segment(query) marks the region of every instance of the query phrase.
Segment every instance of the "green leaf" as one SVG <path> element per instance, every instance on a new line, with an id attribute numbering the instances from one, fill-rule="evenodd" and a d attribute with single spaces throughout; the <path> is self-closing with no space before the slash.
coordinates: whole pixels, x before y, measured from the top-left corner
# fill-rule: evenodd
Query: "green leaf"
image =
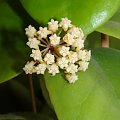
<path id="1" fill-rule="evenodd" d="M 85 1 L 81 0 L 44 0 L 30 0 L 32 1 L 26 0 L 21 0 L 22 3 L 24 7 L 32 17 L 36 20 L 41 23 L 41 22 L 47 24 L 48 20 L 49 20 L 52 18 L 61 19 L 59 18 L 68 17 L 71 21 L 72 19 L 73 24 L 74 24 L 82 28 L 85 34 L 88 34 L 92 32 L 96 28 L 107 21 L 117 10 L 120 4 L 120 0 L 89 0 Z"/>
<path id="2" fill-rule="evenodd" d="M 5 82 L 5 81 L 10 79 L 18 75 L 19 74 L 14 68 L 14 60 L 10 57 L 6 51 L 8 50 L 5 50 L 1 45 L 0 47 L 0 53 L 1 57 L 0 64 L 0 83 Z M 0 40 L 1 42 L 1 37 Z"/>
<path id="3" fill-rule="evenodd" d="M 120 22 L 118 22 L 110 20 L 111 21 L 109 21 L 99 28 L 97 29 L 96 30 L 102 33 L 105 33 L 106 34 L 117 38 L 120 39 Z"/>
<path id="4" fill-rule="evenodd" d="M 15 13 L 9 6 L 5 1 L 4 1 L 0 3 L 0 17 L 1 15 L 0 22 L 0 29 L 5 29 L 9 30 L 14 29 L 14 30 L 18 29 L 16 30 L 20 29 L 22 22 L 20 19 Z"/>
<path id="5" fill-rule="evenodd" d="M 120 51 L 112 49 L 98 48 L 92 50 L 92 58 L 90 63 L 89 68 L 86 72 L 80 72 L 78 73 L 79 77 L 79 79 L 76 83 L 72 84 L 69 84 L 64 78 L 63 73 L 58 74 L 55 76 L 50 76 L 47 72 L 45 75 L 45 81 L 47 89 L 48 89 L 50 98 L 56 112 L 57 116 L 59 120 L 119 120 L 120 118 L 120 77 L 119 73 L 120 69 Z"/>
<path id="6" fill-rule="evenodd" d="M 28 55 L 28 51 L 26 51 L 25 44 L 22 40 L 21 34 L 18 35 L 17 32 L 11 31 L 12 32 L 4 31 L 1 33 L 0 32 L 0 53 L 1 57 L 0 64 L 0 83 L 4 82 L 11 79 L 15 77 L 22 72 L 22 68 L 24 65 L 29 54 Z M 2 34 L 3 32 L 5 33 L 3 34 Z M 7 43 L 6 41 L 7 39 Z"/>
<path id="7" fill-rule="evenodd" d="M 19 18 L 12 10 L 6 2 L 2 2 L 0 5 L 0 14 L 1 18 L 0 23 L 0 56 L 0 83 L 4 82 L 13 78 L 19 74 L 22 70 L 23 64 L 25 64 L 25 60 L 27 59 L 27 52 L 28 54 L 26 47 L 24 39 L 24 34 L 22 28 L 22 22 Z"/>
<path id="8" fill-rule="evenodd" d="M 120 39 L 120 9 L 109 21 L 102 26 L 101 26 L 98 28 L 96 30 L 102 33 L 105 33 L 106 34 L 117 38 Z"/>
<path id="9" fill-rule="evenodd" d="M 119 49 L 120 51 L 120 40 L 114 37 L 109 37 L 110 39 L 110 47 L 117 49 Z"/>

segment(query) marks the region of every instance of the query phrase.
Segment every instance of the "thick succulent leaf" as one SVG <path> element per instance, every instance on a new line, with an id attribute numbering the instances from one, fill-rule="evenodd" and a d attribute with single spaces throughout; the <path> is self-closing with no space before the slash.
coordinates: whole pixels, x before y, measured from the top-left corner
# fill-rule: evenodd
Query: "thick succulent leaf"
<path id="1" fill-rule="evenodd" d="M 97 27 L 97 31 L 102 32 L 100 33 L 105 33 L 106 34 L 117 38 L 120 39 L 120 9 L 108 22 L 98 28 Z"/>
<path id="2" fill-rule="evenodd" d="M 45 81 L 47 89 L 48 89 L 50 98 L 55 110 L 59 120 L 119 120 L 120 118 L 120 77 L 119 73 L 120 69 L 120 51 L 112 49 L 98 48 L 92 50 L 92 58 L 90 63 L 89 68 L 86 72 L 80 72 L 78 73 L 79 77 L 79 80 L 74 84 L 70 84 L 66 81 L 65 81 L 63 73 L 58 74 L 55 76 L 50 76 L 47 72 L 45 75 Z"/>
<path id="3" fill-rule="evenodd" d="M 14 60 L 15 59 L 10 56 L 12 55 L 9 55 L 9 50 L 4 48 L 2 44 L 4 43 L 2 43 L 3 41 L 2 42 L 3 39 L 0 35 L 0 53 L 1 57 L 0 64 L 0 83 L 10 79 L 18 75 L 20 73 L 16 71 L 15 64 L 15 63 L 18 61 Z M 14 51 L 13 52 L 14 54 Z"/>
<path id="4" fill-rule="evenodd" d="M 0 64 L 0 83 L 10 79 L 16 76 L 21 72 L 24 62 L 27 58 L 26 57 L 27 52 L 25 46 L 25 41 L 23 41 L 24 35 L 22 31 L 22 25 L 21 27 L 22 22 L 21 21 L 12 10 L 6 2 L 2 2 L 0 5 L 0 14 L 1 18 L 0 25 L 0 57 L 1 55 Z"/>
<path id="5" fill-rule="evenodd" d="M 20 19 L 10 7 L 5 1 L 2 1 L 0 4 L 0 17 L 1 15 L 0 20 L 0 29 L 8 29 L 6 30 L 17 29 L 17 30 L 21 27 L 22 21 Z"/>
<path id="6" fill-rule="evenodd" d="M 9 32 L 5 32 L 5 34 L 3 35 L 0 34 L 0 53 L 1 57 L 0 64 L 0 83 L 4 82 L 13 78 L 22 72 L 22 67 L 24 66 L 25 62 L 25 60 L 27 59 L 27 50 L 26 52 L 22 52 L 26 50 L 27 49 L 21 50 L 21 49 L 25 48 L 25 46 L 24 42 L 20 41 L 20 36 L 11 36 Z M 7 37 L 7 41 L 6 43 L 6 39 Z M 14 33 L 15 32 L 11 33 L 14 34 Z M 25 54 L 26 56 L 24 56 Z"/>
<path id="7" fill-rule="evenodd" d="M 119 49 L 120 51 L 120 40 L 114 37 L 109 37 L 110 39 L 110 47 L 117 49 Z"/>
<path id="8" fill-rule="evenodd" d="M 67 17 L 72 20 L 73 24 L 74 24 L 82 28 L 85 34 L 88 34 L 94 30 L 94 29 L 102 24 L 110 18 L 115 12 L 118 8 L 120 4 L 120 0 L 89 0 L 85 1 L 81 0 L 74 0 L 74 3 L 73 0 L 30 0 L 32 1 L 26 0 L 21 0 L 22 3 L 24 7 L 32 17 L 36 20 L 41 23 L 41 22 L 47 24 L 48 20 L 49 20 L 52 18 L 54 18 L 59 19 L 63 17 Z"/>
<path id="9" fill-rule="evenodd" d="M 110 20 L 111 21 L 109 21 L 99 28 L 96 30 L 98 31 L 105 34 L 115 37 L 119 39 L 120 39 L 120 22 L 118 22 Z"/>

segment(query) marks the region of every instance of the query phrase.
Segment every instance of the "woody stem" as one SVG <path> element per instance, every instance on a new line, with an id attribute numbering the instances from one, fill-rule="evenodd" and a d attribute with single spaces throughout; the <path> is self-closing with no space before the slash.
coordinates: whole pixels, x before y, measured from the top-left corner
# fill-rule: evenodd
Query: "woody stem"
<path id="1" fill-rule="evenodd" d="M 32 110 L 35 114 L 37 112 L 36 105 L 35 97 L 33 84 L 32 77 L 33 76 L 29 74 L 28 77 L 29 77 L 28 81 L 29 79 L 29 84 L 31 97 L 32 103 Z"/>
<path id="2" fill-rule="evenodd" d="M 101 46 L 104 47 L 109 48 L 109 36 L 105 34 L 101 33 Z"/>

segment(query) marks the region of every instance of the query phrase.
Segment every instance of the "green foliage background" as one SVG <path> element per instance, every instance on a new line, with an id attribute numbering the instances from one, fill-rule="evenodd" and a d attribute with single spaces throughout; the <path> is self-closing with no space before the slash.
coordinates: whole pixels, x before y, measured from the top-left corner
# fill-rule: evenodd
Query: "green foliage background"
<path id="1" fill-rule="evenodd" d="M 0 2 L 0 67 L 0 99 L 0 113 L 13 113 L 8 115 L 0 115 L 0 119 L 8 119 L 13 120 L 17 119 L 24 120 L 36 119 L 47 120 L 57 120 L 55 119 L 64 120 L 120 120 L 120 101 L 119 103 L 120 95 L 120 52 L 120 11 L 119 13 L 120 0 L 89 0 L 85 1 L 81 0 L 29 0 L 5 0 Z M 72 20 L 72 23 L 82 28 L 87 38 L 85 42 L 86 48 L 91 49 L 92 51 L 92 57 L 89 68 L 86 72 L 80 72 L 78 73 L 80 80 L 74 84 L 69 84 L 64 80 L 62 72 L 54 77 L 52 77 L 47 73 L 43 76 L 39 76 L 33 75 L 33 80 L 35 91 L 37 107 L 38 114 L 31 113 L 31 97 L 29 93 L 28 78 L 22 71 L 24 64 L 28 61 L 30 52 L 29 48 L 25 45 L 27 40 L 24 29 L 26 27 L 30 24 L 34 26 L 38 29 L 39 26 L 46 26 L 48 21 L 52 18 L 59 20 L 63 17 L 67 17 Z M 110 35 L 110 48 L 101 48 L 100 38 L 102 33 Z"/>

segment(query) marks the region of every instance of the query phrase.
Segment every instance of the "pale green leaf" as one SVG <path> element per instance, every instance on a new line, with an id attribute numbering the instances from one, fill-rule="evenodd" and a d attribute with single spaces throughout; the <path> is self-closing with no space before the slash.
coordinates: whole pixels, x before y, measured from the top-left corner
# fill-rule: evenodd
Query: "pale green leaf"
<path id="1" fill-rule="evenodd" d="M 90 63 L 89 68 L 86 72 L 80 72 L 78 73 L 79 77 L 79 80 L 74 84 L 69 84 L 64 78 L 64 77 L 63 73 L 58 74 L 55 76 L 50 76 L 47 72 L 45 75 L 45 81 L 47 89 L 48 89 L 50 98 L 55 110 L 59 120 L 119 120 L 120 118 L 120 77 L 119 73 L 120 69 L 120 51 L 112 49 L 98 48 L 92 50 L 92 58 Z"/>
<path id="2" fill-rule="evenodd" d="M 64 17 L 68 17 L 71 21 L 72 19 L 72 23 L 82 28 L 85 34 L 89 34 L 90 33 L 96 28 L 107 21 L 117 10 L 120 4 L 120 0 L 86 0 L 88 1 L 80 0 L 42 0 L 21 0 L 22 3 L 24 7 L 33 18 L 40 23 L 48 24 L 46 23 L 52 18 L 59 19 Z"/>
<path id="3" fill-rule="evenodd" d="M 120 39 L 120 9 L 109 21 L 102 26 L 98 28 L 97 27 L 97 31 L 98 31 L 105 34 L 115 37 L 119 39 Z"/>
<path id="4" fill-rule="evenodd" d="M 4 0 L 0 5 L 0 14 L 1 18 L 0 23 L 0 83 L 4 82 L 13 78 L 16 76 L 20 73 L 21 73 L 23 65 L 25 64 L 25 60 L 27 59 L 27 52 L 25 46 L 24 35 L 22 31 L 22 21 L 20 19 L 10 7 Z"/>

